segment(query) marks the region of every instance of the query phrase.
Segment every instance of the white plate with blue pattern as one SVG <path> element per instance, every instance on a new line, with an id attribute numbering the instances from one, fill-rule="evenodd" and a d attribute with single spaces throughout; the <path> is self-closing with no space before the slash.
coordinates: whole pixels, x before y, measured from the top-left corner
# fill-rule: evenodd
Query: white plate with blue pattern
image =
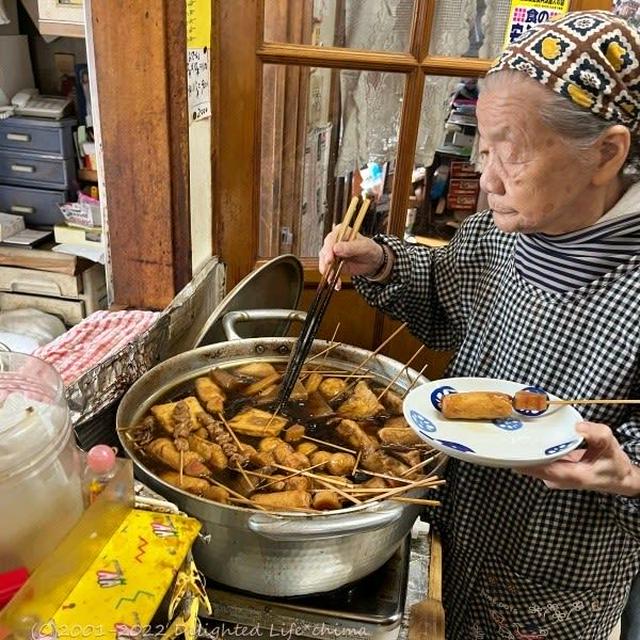
<path id="1" fill-rule="evenodd" d="M 533 466 L 547 463 L 564 456 L 582 443 L 582 437 L 575 432 L 575 425 L 583 419 L 578 411 L 570 405 L 559 405 L 537 415 L 532 412 L 520 413 L 514 412 L 511 418 L 496 420 L 471 420 L 447 419 L 440 412 L 442 397 L 455 392 L 482 391 L 502 392 L 513 396 L 519 390 L 528 389 L 543 390 L 526 384 L 496 379 L 467 377 L 444 379 L 430 382 L 411 391 L 404 400 L 404 414 L 411 427 L 425 442 L 455 458 L 488 466 L 509 467 Z M 549 399 L 559 399 L 548 393 Z"/>

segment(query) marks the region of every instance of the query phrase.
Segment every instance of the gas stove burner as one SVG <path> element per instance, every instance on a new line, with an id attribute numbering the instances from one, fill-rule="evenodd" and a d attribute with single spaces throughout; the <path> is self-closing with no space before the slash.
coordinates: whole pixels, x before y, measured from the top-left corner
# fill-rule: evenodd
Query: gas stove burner
<path id="1" fill-rule="evenodd" d="M 246 637 L 291 640 L 295 638 L 360 638 L 380 640 L 390 640 L 397 637 L 402 619 L 406 597 L 410 552 L 410 539 L 408 535 L 392 558 L 377 571 L 354 583 L 331 592 L 308 596 L 277 598 L 256 595 L 231 589 L 211 582 L 207 589 L 214 610 L 213 619 L 203 620 L 203 637 L 222 638 L 224 634 L 229 637 Z"/>

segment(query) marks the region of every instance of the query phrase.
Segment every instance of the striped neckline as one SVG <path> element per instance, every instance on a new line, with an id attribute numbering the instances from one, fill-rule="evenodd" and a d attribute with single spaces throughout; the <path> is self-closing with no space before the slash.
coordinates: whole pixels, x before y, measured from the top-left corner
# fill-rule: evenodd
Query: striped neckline
<path id="1" fill-rule="evenodd" d="M 528 282 L 544 290 L 559 293 L 570 291 L 587 285 L 619 267 L 640 252 L 640 206 L 636 211 L 624 213 L 619 211 L 613 216 L 607 214 L 598 223 L 587 228 L 556 236 L 541 234 L 517 234 L 514 257 L 516 270 Z"/>

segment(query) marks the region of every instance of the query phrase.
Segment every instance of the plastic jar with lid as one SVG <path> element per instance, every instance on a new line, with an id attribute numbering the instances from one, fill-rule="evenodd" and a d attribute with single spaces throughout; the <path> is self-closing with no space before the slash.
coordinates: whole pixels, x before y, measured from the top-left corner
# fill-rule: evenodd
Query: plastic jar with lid
<path id="1" fill-rule="evenodd" d="M 83 509 L 80 455 L 76 447 L 62 380 L 53 367 L 41 360 L 24 354 L 0 352 L 0 511 L 2 518 L 0 529 L 0 573 L 24 566 L 31 572 L 57 546 L 79 518 Z"/>

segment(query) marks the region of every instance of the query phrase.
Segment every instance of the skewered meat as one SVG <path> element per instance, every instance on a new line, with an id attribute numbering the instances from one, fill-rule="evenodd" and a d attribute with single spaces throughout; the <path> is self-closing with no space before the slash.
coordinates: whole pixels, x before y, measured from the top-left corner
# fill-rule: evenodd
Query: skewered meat
<path id="1" fill-rule="evenodd" d="M 353 449 L 365 451 L 373 450 L 377 448 L 378 444 L 375 439 L 370 436 L 353 420 L 344 419 L 340 421 L 339 425 L 336 427 L 336 431 L 340 438 L 350 445 Z"/>
<path id="2" fill-rule="evenodd" d="M 309 457 L 320 448 L 314 442 L 302 442 L 296 446 L 296 451 L 305 455 Z"/>
<path id="3" fill-rule="evenodd" d="M 302 440 L 305 435 L 305 426 L 298 424 L 294 424 L 285 430 L 284 440 L 289 443 L 296 443 Z"/>
<path id="4" fill-rule="evenodd" d="M 343 379 L 329 377 L 324 379 L 320 384 L 318 389 L 324 398 L 330 401 L 345 391 L 347 384 Z"/>
<path id="5" fill-rule="evenodd" d="M 181 483 L 179 473 L 174 471 L 165 471 L 159 474 L 161 479 L 170 484 L 186 491 L 213 501 L 225 504 L 228 503 L 229 493 L 223 488 L 209 484 L 205 479 L 192 477 L 183 475 Z"/>
<path id="6" fill-rule="evenodd" d="M 212 380 L 226 393 L 235 393 L 244 383 L 238 376 L 234 375 L 226 370 L 225 369 L 215 368 L 209 374 Z"/>
<path id="7" fill-rule="evenodd" d="M 212 443 L 195 435 L 191 435 L 188 439 L 189 448 L 202 456 L 206 464 L 215 471 L 222 471 L 228 466 L 228 459 L 220 445 L 216 443 Z"/>
<path id="8" fill-rule="evenodd" d="M 385 444 L 395 444 L 411 446 L 412 445 L 420 444 L 423 442 L 416 433 L 410 428 L 404 428 L 384 427 L 378 431 L 378 436 L 381 442 Z"/>
<path id="9" fill-rule="evenodd" d="M 241 366 L 235 369 L 234 373 L 245 376 L 256 378 L 263 378 L 275 374 L 276 370 L 273 365 L 267 362 L 253 362 Z"/>
<path id="10" fill-rule="evenodd" d="M 311 494 L 305 491 L 296 490 L 294 491 L 287 491 L 259 494 L 252 496 L 251 500 L 261 506 L 279 509 L 311 508 Z"/>
<path id="11" fill-rule="evenodd" d="M 203 427 L 199 427 L 194 433 L 194 435 L 206 440 L 209 438 L 209 434 L 207 430 Z"/>
<path id="12" fill-rule="evenodd" d="M 488 420 L 508 417 L 512 415 L 512 398 L 507 394 L 496 392 L 461 392 L 444 396 L 442 400 L 442 413 L 445 418 L 455 419 Z"/>
<path id="13" fill-rule="evenodd" d="M 248 408 L 238 414 L 228 422 L 235 432 L 248 436 L 254 437 L 277 436 L 287 423 L 287 419 L 279 416 L 274 417 L 271 413 L 255 408 Z"/>
<path id="14" fill-rule="evenodd" d="M 337 413 L 341 416 L 356 420 L 372 417 L 384 410 L 383 406 L 378 400 L 365 381 L 359 381 L 356 386 L 352 395 L 339 406 Z"/>
<path id="15" fill-rule="evenodd" d="M 193 429 L 192 421 L 188 405 L 183 401 L 178 401 L 175 406 L 172 413 L 174 444 L 179 451 L 187 451 L 189 447 L 188 437 Z"/>
<path id="16" fill-rule="evenodd" d="M 183 473 L 190 476 L 202 476 L 210 474 L 209 470 L 203 463 L 202 457 L 198 454 L 192 451 L 185 451 L 181 453 L 170 439 L 161 437 L 153 441 L 147 446 L 146 451 L 160 462 L 170 467 L 176 471 L 180 471 L 181 461 L 182 456 L 183 469 Z"/>
<path id="17" fill-rule="evenodd" d="M 324 469 L 330 474 L 336 476 L 343 476 L 351 474 L 356 462 L 356 458 L 352 455 L 347 453 L 336 453 L 331 455 L 330 459 L 326 463 Z"/>
<path id="18" fill-rule="evenodd" d="M 311 373 L 305 382 L 304 385 L 308 393 L 312 393 L 318 391 L 319 386 L 323 379 L 322 375 L 318 373 Z"/>
<path id="19" fill-rule="evenodd" d="M 387 411 L 394 414 L 402 414 L 403 408 L 403 401 L 401 397 L 395 391 L 389 390 L 382 396 L 381 401 Z"/>
<path id="20" fill-rule="evenodd" d="M 177 403 L 173 402 L 152 406 L 150 412 L 167 433 L 173 435 L 174 426 L 173 417 L 173 413 Z M 193 430 L 197 429 L 199 425 L 197 421 L 200 414 L 204 414 L 204 410 L 195 396 L 190 396 L 182 400 L 188 407 L 192 422 Z"/>
<path id="21" fill-rule="evenodd" d="M 341 497 L 335 492 L 328 490 L 321 490 L 314 494 L 312 505 L 314 509 L 321 510 L 331 510 L 340 509 L 342 505 Z"/>
<path id="22" fill-rule="evenodd" d="M 195 379 L 195 390 L 199 400 L 209 413 L 214 414 L 222 413 L 224 410 L 224 403 L 226 396 L 223 390 L 209 377 L 200 377 Z"/>
<path id="23" fill-rule="evenodd" d="M 247 462 L 247 454 L 239 449 L 232 437 L 224 426 L 220 422 L 216 421 L 208 414 L 203 414 L 199 416 L 199 420 L 203 427 L 207 430 L 211 440 L 215 443 L 220 446 L 224 454 L 228 459 L 228 466 L 233 467 L 244 466 Z"/>

